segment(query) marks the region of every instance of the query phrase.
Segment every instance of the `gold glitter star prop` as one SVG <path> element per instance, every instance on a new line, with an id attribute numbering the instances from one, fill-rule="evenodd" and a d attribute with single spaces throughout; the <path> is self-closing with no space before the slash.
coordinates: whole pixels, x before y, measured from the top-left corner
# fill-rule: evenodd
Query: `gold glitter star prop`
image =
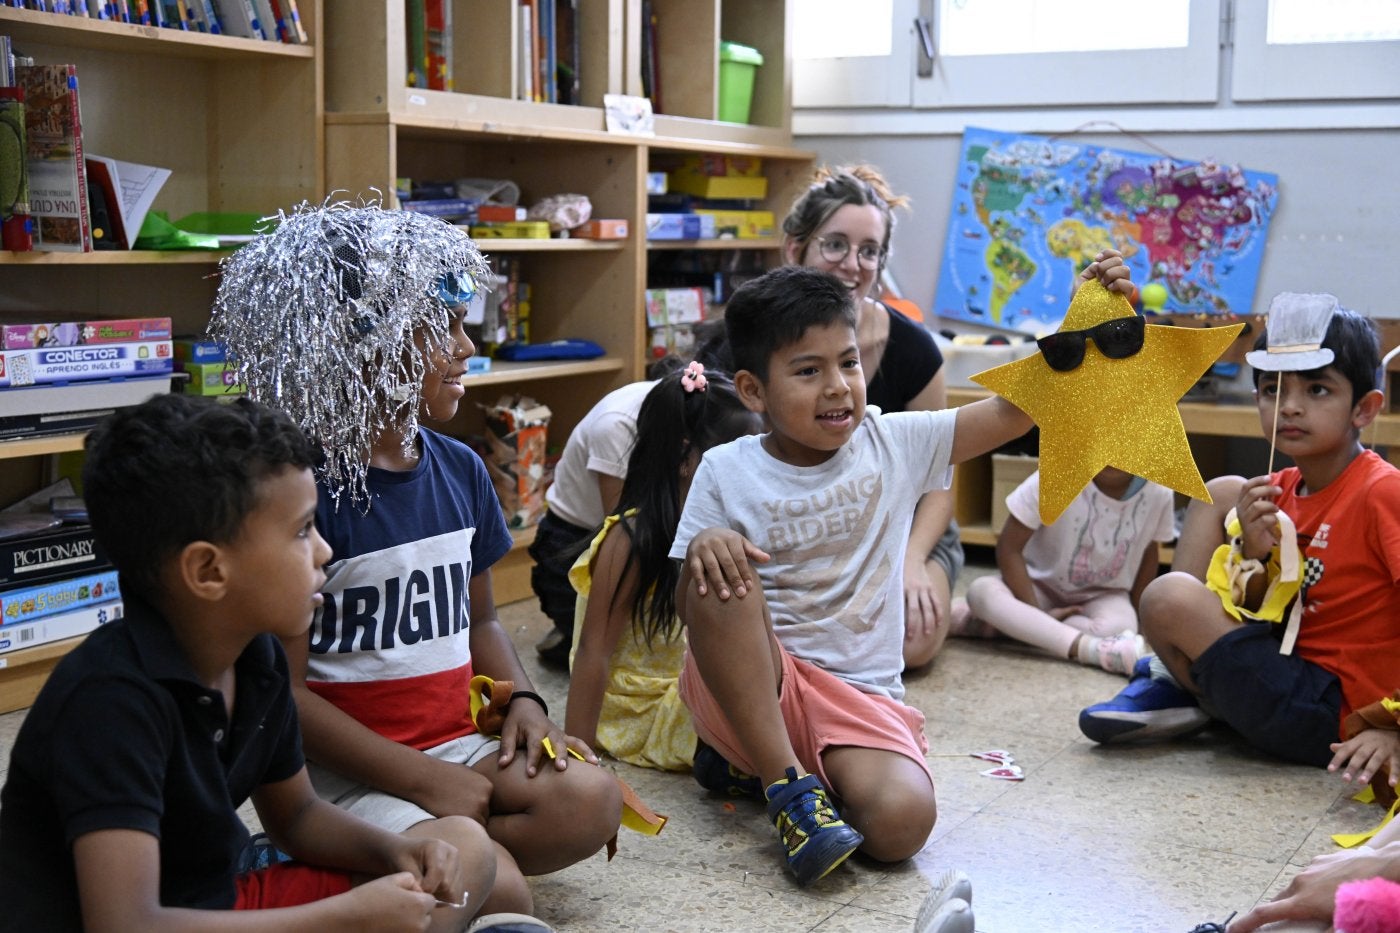
<path id="1" fill-rule="evenodd" d="M 973 380 L 1023 409 L 1040 428 L 1040 517 L 1051 524 L 1104 466 L 1112 466 L 1198 499 L 1211 500 L 1192 457 L 1177 403 L 1235 338 L 1244 324 L 1213 328 L 1146 325 L 1142 350 L 1128 358 L 1110 359 L 1089 339 L 1081 365 L 1065 373 L 1051 369 L 1040 353 L 972 376 Z M 1078 288 L 1060 330 L 1084 330 L 1110 319 L 1134 315 L 1130 301 L 1094 280 Z"/>

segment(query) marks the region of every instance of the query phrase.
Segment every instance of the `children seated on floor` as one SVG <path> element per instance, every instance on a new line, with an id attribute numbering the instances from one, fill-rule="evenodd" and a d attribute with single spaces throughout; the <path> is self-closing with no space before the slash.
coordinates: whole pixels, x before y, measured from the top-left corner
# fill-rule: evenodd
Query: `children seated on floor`
<path id="1" fill-rule="evenodd" d="M 922 712 L 901 703 L 904 631 L 901 570 L 914 507 L 926 491 L 947 485 L 948 466 L 988 451 L 1027 431 L 1031 419 L 1000 397 L 941 412 L 867 413 L 851 291 L 828 272 L 785 266 L 736 289 L 724 316 L 739 394 L 749 409 L 766 417 L 769 432 L 708 451 L 692 484 L 670 556 L 685 561 L 676 601 L 690 640 L 680 688 L 701 739 L 735 768 L 759 778 L 790 869 L 803 886 L 822 878 L 858 848 L 880 861 L 901 861 L 924 846 L 936 818 L 935 788 L 926 762 Z M 1127 269 L 1117 253 L 1103 253 L 1083 274 L 1125 294 L 1132 292 Z"/>
<path id="2" fill-rule="evenodd" d="M 1039 513 L 1040 473 L 1036 471 L 1007 496 L 1008 519 L 997 537 L 996 556 L 999 573 L 979 577 L 969 585 L 966 599 L 954 602 L 953 632 L 964 633 L 978 623 L 1058 657 L 1127 675 L 1146 650 L 1138 629 L 1136 606 L 1143 590 L 1158 573 L 1160 542 L 1173 540 L 1173 495 L 1169 489 L 1109 466 L 1098 473 L 1052 524 L 1042 524 Z"/>
<path id="3" fill-rule="evenodd" d="M 1145 589 L 1140 606 L 1142 632 L 1157 655 L 1139 660 L 1130 683 L 1116 698 L 1083 709 L 1078 723 L 1085 735 L 1101 744 L 1185 735 L 1217 717 L 1232 726 L 1252 745 L 1283 760 L 1325 766 L 1332 762 L 1342 723 L 1350 713 L 1389 694 L 1400 666 L 1400 471 L 1361 444 L 1361 434 L 1380 409 L 1378 338 L 1370 320 L 1339 305 L 1333 296 L 1283 294 L 1271 303 L 1266 329 L 1247 358 L 1253 367 L 1261 428 L 1296 465 L 1262 477 L 1218 477 L 1208 485 L 1215 504 L 1192 503 L 1184 523 L 1173 572 L 1155 580 Z"/>
<path id="4" fill-rule="evenodd" d="M 318 441 L 327 460 L 318 475 L 317 528 L 332 547 L 324 604 L 307 633 L 285 639 L 314 784 L 321 797 L 392 830 L 431 833 L 435 821 L 461 815 L 483 823 L 497 846 L 497 878 L 488 909 L 528 912 L 534 904 L 523 875 L 552 872 L 599 852 L 619 829 L 622 789 L 591 751 L 552 722 L 495 613 L 490 568 L 513 544 L 482 460 L 461 441 L 421 426 L 420 419 L 442 424 L 454 418 L 465 391 L 461 378 L 475 349 L 462 327 L 467 304 L 489 272 L 477 248 L 461 229 L 424 215 L 367 205 L 303 206 L 232 256 L 225 265 L 211 326 L 238 361 L 251 396 L 283 408 Z M 482 734 L 472 717 L 469 685 L 475 674 L 514 684 L 499 737 Z"/>
<path id="5" fill-rule="evenodd" d="M 460 816 L 441 821 L 435 837 L 390 833 L 318 799 L 307 776 L 281 638 L 303 638 L 318 605 L 330 549 L 315 528 L 314 448 L 285 416 L 243 399 L 227 405 L 194 396 L 164 395 L 106 418 L 86 441 L 83 493 L 94 532 L 120 573 L 126 617 L 99 627 L 59 663 L 25 718 L 13 748 L 0 814 L 0 928 L 16 931 L 206 930 L 216 922 L 210 911 L 255 911 L 219 919 L 219 929 L 296 930 L 372 925 L 379 929 L 460 930 L 486 900 L 495 876 L 495 856 L 483 827 Z M 263 827 L 296 862 L 240 872 L 251 838 L 236 811 L 251 795 Z"/>
<path id="6" fill-rule="evenodd" d="M 579 593 L 565 731 L 624 762 L 667 770 L 690 770 L 697 742 L 688 711 L 680 700 L 677 683 L 686 641 L 675 611 L 675 590 L 680 568 L 667 555 L 691 479 L 708 449 L 762 429 L 762 420 L 741 403 L 728 376 L 693 363 L 659 381 L 643 400 L 636 424 L 636 436 L 617 506 L 572 568 L 570 577 Z"/>

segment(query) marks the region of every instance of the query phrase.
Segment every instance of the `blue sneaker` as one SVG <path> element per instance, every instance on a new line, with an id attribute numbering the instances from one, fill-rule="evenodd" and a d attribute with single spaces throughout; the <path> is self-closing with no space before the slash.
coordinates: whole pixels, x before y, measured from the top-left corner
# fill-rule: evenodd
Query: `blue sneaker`
<path id="1" fill-rule="evenodd" d="M 1153 679 L 1150 670 L 1150 657 L 1142 657 L 1135 663 L 1129 684 L 1111 700 L 1086 707 L 1079 715 L 1079 727 L 1084 735 L 1095 742 L 1105 744 L 1133 741 L 1158 740 L 1184 735 L 1202 728 L 1211 720 L 1194 696 L 1173 682 Z"/>
<path id="2" fill-rule="evenodd" d="M 707 790 L 732 797 L 739 797 L 761 800 L 765 799 L 761 780 L 756 776 L 747 774 L 737 769 L 719 753 L 701 740 L 697 740 L 697 745 L 693 760 L 692 773 L 699 784 Z"/>
<path id="3" fill-rule="evenodd" d="M 787 768 L 784 779 L 769 786 L 764 793 L 768 800 L 767 812 L 777 828 L 785 851 L 786 863 L 800 885 L 805 886 L 821 879 L 838 866 L 863 842 L 864 837 L 841 819 L 831 804 L 826 790 L 814 775 L 797 776 L 795 769 Z"/>

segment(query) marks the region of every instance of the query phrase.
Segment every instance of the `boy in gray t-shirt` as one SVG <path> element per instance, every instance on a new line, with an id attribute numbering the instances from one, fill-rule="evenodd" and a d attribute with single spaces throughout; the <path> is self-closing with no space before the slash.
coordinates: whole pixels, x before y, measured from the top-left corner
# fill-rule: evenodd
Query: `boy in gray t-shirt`
<path id="1" fill-rule="evenodd" d="M 707 451 L 693 480 L 670 556 L 685 561 L 676 606 L 688 629 L 689 650 L 679 686 L 703 744 L 697 757 L 697 778 L 704 768 L 703 754 L 724 756 L 727 771 L 757 774 L 793 874 L 804 886 L 823 877 L 858 847 L 878 861 L 904 860 L 924 846 L 936 818 L 934 786 L 924 758 L 923 714 L 903 704 L 901 568 L 915 504 L 926 491 L 947 486 L 949 466 L 991 450 L 1031 428 L 1030 418 L 998 396 L 950 411 L 883 414 L 867 408 L 851 288 L 827 272 L 784 266 L 736 290 L 724 315 L 739 391 L 747 407 L 766 416 L 770 432 Z M 1084 273 L 1127 295 L 1133 290 L 1126 267 L 1116 253 L 1105 253 Z M 848 825 L 830 804 L 828 788 L 851 818 Z"/>

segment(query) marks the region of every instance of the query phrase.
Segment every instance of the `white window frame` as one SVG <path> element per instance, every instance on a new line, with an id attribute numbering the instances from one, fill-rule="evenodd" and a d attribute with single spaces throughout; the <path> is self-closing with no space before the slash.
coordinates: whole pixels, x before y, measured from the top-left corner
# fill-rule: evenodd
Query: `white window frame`
<path id="1" fill-rule="evenodd" d="M 1389 41 L 1268 45 L 1267 40 L 1267 4 L 1262 0 L 1234 1 L 1233 60 L 1231 71 L 1231 99 L 1239 101 L 1312 100 L 1346 100 L 1400 98 L 1400 41 Z"/>
<path id="2" fill-rule="evenodd" d="M 892 0 L 891 27 L 893 33 L 890 55 L 812 59 L 793 59 L 793 107 L 832 108 L 909 107 L 911 100 L 911 89 L 915 66 L 914 45 L 917 41 L 913 24 L 919 10 L 918 0 Z"/>
<path id="3" fill-rule="evenodd" d="M 914 80 L 912 102 L 916 108 L 980 108 L 1002 106 L 1056 106 L 1161 103 L 1200 103 L 1217 101 L 1219 91 L 1220 0 L 1190 0 L 1189 44 L 1183 48 L 1138 50 L 943 57 L 934 60 L 932 76 Z M 1106 8 L 1106 15 L 1131 15 L 1132 3 L 1118 3 Z M 935 44 L 940 24 L 935 15 L 933 26 Z M 1085 81 L 1085 75 L 1099 76 L 1097 80 Z M 1151 29 L 1150 22 L 1144 21 L 1143 28 Z"/>
<path id="4" fill-rule="evenodd" d="M 958 108 L 1215 102 L 1219 96 L 1221 0 L 1191 0 L 1189 44 L 1185 48 L 1016 55 L 940 57 L 934 60 L 930 77 L 915 76 L 921 50 L 914 23 L 919 15 L 931 19 L 935 42 L 940 26 L 934 0 L 893 0 L 891 54 L 886 57 L 794 59 L 793 106 L 801 108 Z M 1132 4 L 1114 6 L 1115 15 L 1122 15 Z M 1084 74 L 1102 75 L 1101 81 L 1085 82 Z"/>

